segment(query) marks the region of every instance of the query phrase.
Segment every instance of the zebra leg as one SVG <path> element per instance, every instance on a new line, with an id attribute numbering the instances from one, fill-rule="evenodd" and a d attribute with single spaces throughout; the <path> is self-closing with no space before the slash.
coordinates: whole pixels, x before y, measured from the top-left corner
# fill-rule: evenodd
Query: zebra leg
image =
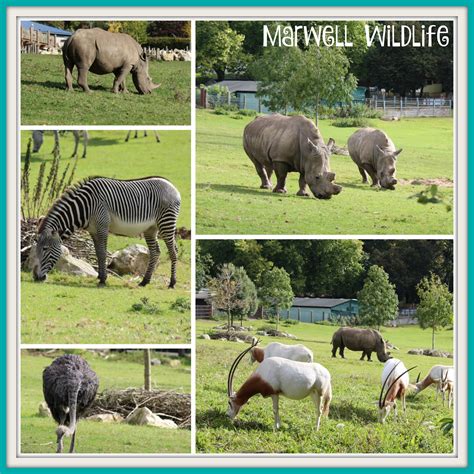
<path id="1" fill-rule="evenodd" d="M 83 130 L 82 132 L 83 144 L 84 149 L 83 151 L 82 158 L 86 158 L 87 154 L 87 148 L 89 139 L 89 135 L 87 130 Z"/>
<path id="2" fill-rule="evenodd" d="M 147 269 L 145 273 L 144 277 L 139 286 L 143 286 L 147 285 L 150 281 L 159 260 L 160 248 L 157 239 L 157 230 L 158 229 L 154 228 L 145 232 L 144 235 L 147 245 L 149 249 L 149 259 Z"/>
<path id="3" fill-rule="evenodd" d="M 74 150 L 72 156 L 71 154 L 71 158 L 77 156 L 77 154 L 80 138 L 79 134 L 80 132 L 76 130 L 73 130 L 72 133 L 73 133 L 74 141 Z"/>
<path id="4" fill-rule="evenodd" d="M 94 244 L 98 263 L 98 272 L 99 286 L 105 286 L 106 281 L 107 277 L 106 262 L 106 253 L 107 245 L 108 229 L 108 225 L 105 230 L 106 231 L 101 231 L 96 234 L 91 234 L 93 239 Z"/>
<path id="5" fill-rule="evenodd" d="M 167 247 L 171 262 L 171 277 L 169 285 L 169 288 L 174 288 L 176 281 L 176 275 L 177 253 L 177 247 L 175 239 L 175 229 L 173 228 L 172 234 L 163 237 L 165 241 Z"/>

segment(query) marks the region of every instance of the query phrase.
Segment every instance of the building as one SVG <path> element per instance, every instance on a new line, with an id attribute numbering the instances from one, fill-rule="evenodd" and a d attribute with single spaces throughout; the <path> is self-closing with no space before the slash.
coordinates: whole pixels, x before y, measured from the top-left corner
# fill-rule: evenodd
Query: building
<path id="1" fill-rule="evenodd" d="M 206 289 L 202 289 L 196 293 L 195 298 L 195 315 L 197 319 L 208 319 L 212 318 L 213 314 L 213 306 L 211 302 L 211 297 L 210 292 Z"/>
<path id="2" fill-rule="evenodd" d="M 73 33 L 69 31 L 64 30 L 40 23 L 32 21 L 21 21 L 21 48 L 22 52 L 32 53 L 49 52 L 55 52 L 59 54 L 64 43 Z"/>
<path id="3" fill-rule="evenodd" d="M 323 321 L 343 316 L 356 317 L 359 313 L 359 307 L 357 299 L 327 298 L 317 298 L 295 297 L 292 307 L 288 310 L 284 310 L 280 312 L 280 318 L 312 323 Z"/>

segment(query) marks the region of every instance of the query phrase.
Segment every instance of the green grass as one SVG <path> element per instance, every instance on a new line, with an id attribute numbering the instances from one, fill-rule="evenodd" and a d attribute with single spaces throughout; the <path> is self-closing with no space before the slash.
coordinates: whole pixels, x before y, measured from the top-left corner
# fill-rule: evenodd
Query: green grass
<path id="1" fill-rule="evenodd" d="M 97 288 L 95 278 L 77 277 L 53 271 L 44 285 L 35 283 L 29 273 L 21 272 L 21 331 L 23 343 L 186 343 L 190 342 L 190 329 L 189 312 L 181 313 L 170 308 L 179 296 L 190 299 L 190 241 L 178 240 L 179 258 L 177 270 L 177 284 L 174 290 L 167 290 L 170 274 L 170 262 L 165 245 L 161 241 L 161 262 L 150 285 L 144 288 L 138 286 L 139 281 L 109 276 L 106 288 Z M 182 205 L 178 225 L 190 228 L 190 133 L 182 131 L 164 131 L 160 133 L 162 143 L 156 143 L 153 136 L 124 143 L 125 132 L 121 131 L 90 131 L 91 138 L 87 158 L 79 161 L 74 181 L 93 175 L 100 175 L 119 178 L 134 178 L 157 174 L 169 178 L 182 193 Z M 35 181 L 41 161 L 52 159 L 53 138 L 51 134 L 45 134 L 45 142 L 40 152 L 32 156 L 31 183 Z M 110 235 L 107 243 L 110 252 L 134 243 L 146 244 L 142 237 L 128 238 Z M 133 311 L 131 307 L 145 297 L 160 307 L 157 315 Z M 72 152 L 73 136 L 67 135 L 61 139 L 63 157 L 69 157 Z M 31 132 L 22 132 L 22 152 L 24 153 Z"/>
<path id="2" fill-rule="evenodd" d="M 65 91 L 64 68 L 62 56 L 53 56 L 33 54 L 21 54 L 21 119 L 23 125 L 190 125 L 190 62 L 164 62 L 150 61 L 149 73 L 155 83 L 161 83 L 161 87 L 155 90 L 149 95 L 139 95 L 134 87 L 131 76 L 126 77 L 129 94 L 115 94 L 111 91 L 114 78 L 113 74 L 99 75 L 88 73 L 88 83 L 93 93 L 84 93 L 76 83 L 77 69 L 73 74 L 74 91 Z"/>
<path id="3" fill-rule="evenodd" d="M 325 366 L 331 372 L 333 392 L 329 418 L 322 418 L 320 432 L 315 432 L 315 412 L 313 403 L 309 398 L 298 402 L 280 397 L 280 414 L 282 426 L 279 432 L 273 432 L 273 416 L 271 400 L 257 396 L 244 406 L 233 424 L 226 416 L 227 402 L 226 384 L 228 371 L 235 357 L 248 346 L 232 342 L 197 339 L 196 420 L 197 428 L 197 451 L 208 453 L 261 453 L 265 452 L 280 453 L 451 453 L 453 449 L 452 436 L 443 435 L 437 424 L 442 417 L 451 416 L 452 411 L 442 405 L 440 398 L 435 402 L 433 389 L 427 389 L 414 398 L 412 394 L 407 397 L 407 418 L 399 410 L 399 421 L 394 421 L 392 413 L 384 426 L 377 422 L 377 402 L 380 391 L 380 379 L 383 365 L 374 357 L 374 362 L 359 361 L 360 353 L 346 351 L 346 359 L 332 358 L 330 340 L 337 327 L 303 323 L 283 329 L 299 337 L 298 341 L 313 350 L 315 361 Z M 418 365 L 410 375 L 413 382 L 419 370 L 424 376 L 431 366 L 437 364 L 452 364 L 453 360 L 406 354 L 409 348 L 430 348 L 430 332 L 416 327 L 382 328 L 383 336 L 398 347 L 400 351 L 391 351 L 393 356 L 401 359 L 407 367 Z M 246 356 L 237 369 L 234 381 L 234 391 L 238 388 L 253 370 Z M 436 348 L 452 351 L 453 343 L 451 330 L 438 333 Z M 197 334 L 208 333 L 217 322 L 197 321 Z M 273 341 L 288 343 L 288 339 L 262 337 L 261 347 Z M 267 322 L 253 320 L 246 323 L 256 330 Z M 433 422 L 435 427 L 432 431 L 423 422 Z"/>
<path id="4" fill-rule="evenodd" d="M 146 426 L 137 426 L 115 423 L 106 424 L 92 421 L 81 420 L 78 426 L 76 448 L 77 453 L 190 453 L 190 431 L 184 429 L 172 430 Z M 52 357 L 30 354 L 26 351 L 22 351 L 21 364 L 21 453 L 55 453 L 55 434 L 56 424 L 52 418 L 46 418 L 38 416 L 38 406 L 44 400 L 42 390 L 42 370 L 52 362 Z M 122 357 L 118 361 L 113 358 L 106 360 L 93 353 L 84 351 L 80 354 L 87 359 L 94 371 L 98 374 L 100 381 L 99 392 L 109 389 L 124 389 L 130 387 L 141 387 L 143 383 L 143 364 L 129 361 Z M 156 389 L 170 389 L 185 393 L 190 393 L 190 375 L 189 368 L 182 366 L 174 368 L 164 365 L 152 367 L 152 381 Z M 68 449 L 70 441 L 65 441 Z"/>
<path id="5" fill-rule="evenodd" d="M 295 196 L 298 189 L 298 173 L 290 173 L 287 182 L 288 195 L 282 195 L 259 189 L 260 181 L 252 164 L 242 148 L 242 135 L 244 127 L 253 118 L 231 115 L 216 115 L 209 111 L 197 110 L 197 194 L 196 198 L 197 220 L 197 233 L 202 234 L 407 234 L 451 234 L 453 213 L 440 204 L 419 204 L 411 196 L 425 189 L 424 185 L 398 184 L 396 191 L 376 190 L 362 183 L 357 167 L 348 156 L 332 155 L 331 168 L 336 174 L 336 182 L 344 187 L 341 194 L 325 201 Z M 453 120 L 449 118 L 418 118 L 392 122 L 371 119 L 371 125 L 387 132 L 397 146 L 404 149 L 397 162 L 397 178 L 406 180 L 419 179 L 453 179 Z M 332 136 L 339 146 L 345 146 L 348 138 L 357 129 L 332 127 L 331 120 L 321 120 L 320 128 L 326 141 Z M 453 188 L 442 186 L 441 190 L 447 202 L 452 200 Z"/>

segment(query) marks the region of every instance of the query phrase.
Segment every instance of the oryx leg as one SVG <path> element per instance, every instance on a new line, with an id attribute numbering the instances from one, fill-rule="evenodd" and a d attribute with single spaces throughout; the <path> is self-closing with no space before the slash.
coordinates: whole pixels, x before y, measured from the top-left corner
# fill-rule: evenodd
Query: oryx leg
<path id="1" fill-rule="evenodd" d="M 149 259 L 147 268 L 144 277 L 139 286 L 143 286 L 147 285 L 150 281 L 159 260 L 160 252 L 160 248 L 157 239 L 157 227 L 152 227 L 145 232 L 144 235 L 149 251 Z"/>
<path id="2" fill-rule="evenodd" d="M 80 133 L 78 130 L 74 130 L 72 131 L 74 138 L 74 150 L 72 155 L 70 156 L 72 157 L 76 157 L 77 155 L 78 148 L 80 139 Z"/>
<path id="3" fill-rule="evenodd" d="M 87 148 L 89 139 L 89 135 L 87 130 L 83 130 L 82 133 L 83 142 L 84 150 L 82 156 L 82 158 L 86 158 L 87 152 Z"/>
<path id="4" fill-rule="evenodd" d="M 274 418 L 274 429 L 275 431 L 279 429 L 281 425 L 279 414 L 279 396 L 277 395 L 272 395 L 273 408 Z"/>
<path id="5" fill-rule="evenodd" d="M 129 130 L 126 136 L 125 141 L 126 142 L 128 142 L 131 134 L 131 130 Z"/>
<path id="6" fill-rule="evenodd" d="M 154 129 L 154 133 L 156 141 L 157 142 L 159 143 L 160 141 L 160 137 L 157 131 L 155 130 Z"/>
<path id="7" fill-rule="evenodd" d="M 316 414 L 316 430 L 319 431 L 320 426 L 320 422 L 322 414 L 323 406 L 321 402 L 321 397 L 319 393 L 317 392 L 312 392 L 311 395 L 313 401 L 315 406 Z"/>

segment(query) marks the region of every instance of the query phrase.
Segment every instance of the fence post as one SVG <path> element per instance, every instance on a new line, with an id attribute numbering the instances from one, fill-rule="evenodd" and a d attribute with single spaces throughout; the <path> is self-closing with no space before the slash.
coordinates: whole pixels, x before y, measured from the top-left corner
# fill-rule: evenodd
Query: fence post
<path id="1" fill-rule="evenodd" d="M 298 309 L 298 315 L 297 313 L 298 321 L 300 321 L 301 320 L 300 309 L 299 307 Z"/>
<path id="2" fill-rule="evenodd" d="M 246 109 L 246 94 L 243 94 L 243 108 Z"/>
<path id="3" fill-rule="evenodd" d="M 383 104 L 384 116 L 386 112 L 386 101 L 384 97 L 383 100 Z"/>
<path id="4" fill-rule="evenodd" d="M 227 103 L 229 107 L 231 104 L 231 95 L 230 91 L 227 91 Z"/>
<path id="5" fill-rule="evenodd" d="M 403 99 L 404 98 L 400 97 L 400 118 L 402 117 L 403 113 Z"/>

